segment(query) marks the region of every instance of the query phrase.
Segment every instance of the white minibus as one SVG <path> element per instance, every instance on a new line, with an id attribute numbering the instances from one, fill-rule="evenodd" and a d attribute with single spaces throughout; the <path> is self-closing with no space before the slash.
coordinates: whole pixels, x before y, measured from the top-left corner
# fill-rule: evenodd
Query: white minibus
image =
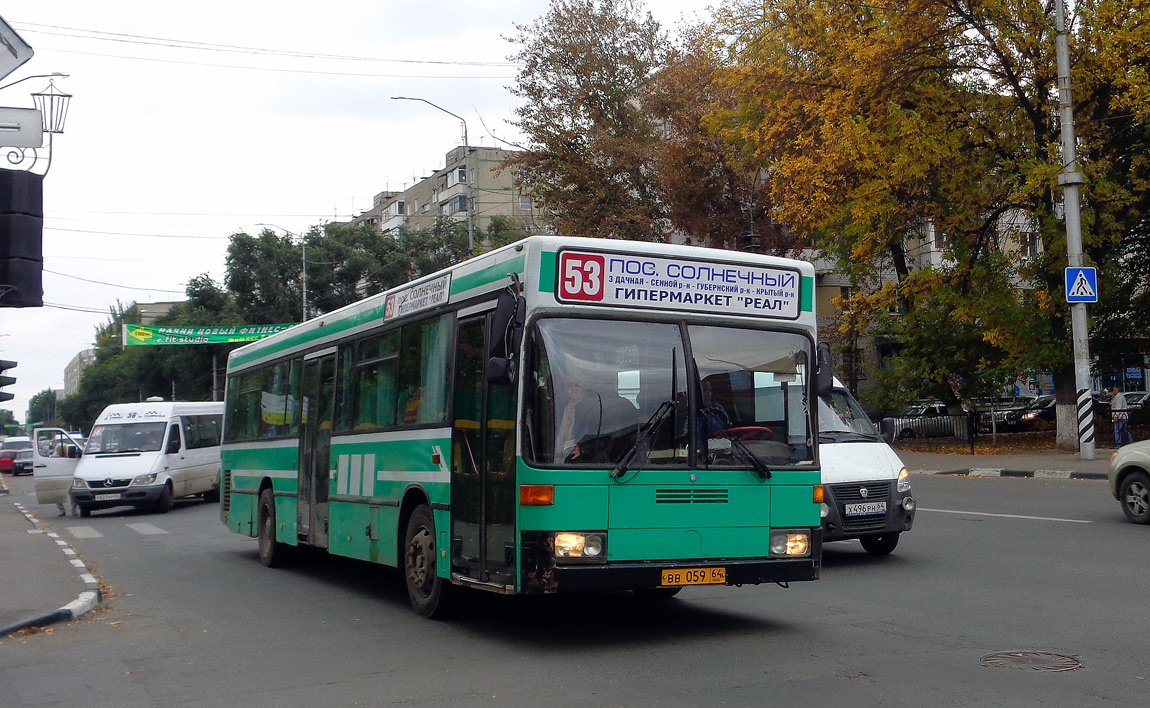
<path id="1" fill-rule="evenodd" d="M 110 404 L 98 417 L 79 457 L 70 457 L 67 445 L 59 444 L 68 438 L 67 432 L 55 429 L 36 429 L 35 434 L 37 493 L 39 503 L 61 503 L 70 495 L 82 516 L 89 516 L 92 510 L 123 506 L 151 508 L 162 513 L 168 511 L 176 498 L 200 494 L 208 501 L 218 501 L 223 403 L 207 402 L 161 402 Z"/>

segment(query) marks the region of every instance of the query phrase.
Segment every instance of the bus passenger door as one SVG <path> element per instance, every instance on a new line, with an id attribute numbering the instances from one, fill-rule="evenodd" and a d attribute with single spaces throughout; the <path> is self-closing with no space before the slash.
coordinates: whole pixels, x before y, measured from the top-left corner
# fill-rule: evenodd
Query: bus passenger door
<path id="1" fill-rule="evenodd" d="M 479 317 L 461 321 L 458 328 L 454 399 L 453 446 L 451 480 L 452 537 L 451 550 L 452 570 L 470 579 L 502 586 L 514 586 L 516 559 L 515 526 L 515 386 L 487 383 L 484 374 L 489 344 L 491 312 Z"/>
<path id="2" fill-rule="evenodd" d="M 316 547 L 324 548 L 328 547 L 328 532 L 330 461 L 330 444 L 334 410 L 335 354 L 328 354 L 304 362 L 301 386 L 303 420 L 299 450 L 298 489 L 298 511 L 297 526 L 299 538 Z"/>

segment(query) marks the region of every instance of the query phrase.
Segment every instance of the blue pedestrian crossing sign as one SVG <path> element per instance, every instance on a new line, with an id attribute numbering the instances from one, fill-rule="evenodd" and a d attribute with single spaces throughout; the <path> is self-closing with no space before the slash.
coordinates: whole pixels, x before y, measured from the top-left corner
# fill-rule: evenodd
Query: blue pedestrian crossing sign
<path id="1" fill-rule="evenodd" d="M 1097 269 L 1093 267 L 1066 267 L 1065 272 L 1065 283 L 1066 299 L 1068 303 L 1096 303 L 1098 300 Z"/>

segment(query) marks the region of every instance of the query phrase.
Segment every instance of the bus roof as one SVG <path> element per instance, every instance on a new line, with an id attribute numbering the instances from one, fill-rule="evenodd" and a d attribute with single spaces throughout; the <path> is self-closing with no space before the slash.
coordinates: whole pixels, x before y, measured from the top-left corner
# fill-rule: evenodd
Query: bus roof
<path id="1" fill-rule="evenodd" d="M 559 307 L 574 304 L 595 305 L 564 297 L 557 282 L 561 253 L 603 255 L 603 268 L 619 268 L 618 276 L 631 278 L 621 282 L 619 301 L 600 304 L 650 310 L 674 310 L 700 313 L 703 306 L 725 297 L 729 306 L 734 290 L 752 286 L 766 286 L 781 273 L 794 287 L 787 304 L 794 313 L 785 316 L 753 311 L 752 305 L 708 312 L 717 316 L 756 316 L 795 321 L 801 326 L 814 328 L 814 268 L 807 262 L 785 258 L 691 246 L 605 239 L 533 236 L 328 313 L 232 351 L 229 356 L 228 371 L 242 370 L 280 357 L 318 348 L 378 327 L 383 322 L 395 321 L 505 289 L 514 273 L 524 285 L 529 299 Z M 680 264 L 677 273 L 691 272 L 691 283 L 652 279 L 650 273 L 667 264 Z M 706 271 L 708 292 L 685 292 L 702 287 L 700 271 Z"/>

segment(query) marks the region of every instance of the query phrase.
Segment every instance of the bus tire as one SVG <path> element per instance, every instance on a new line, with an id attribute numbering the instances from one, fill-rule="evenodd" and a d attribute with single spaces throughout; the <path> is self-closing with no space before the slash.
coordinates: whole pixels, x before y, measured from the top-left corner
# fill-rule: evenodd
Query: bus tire
<path id="1" fill-rule="evenodd" d="M 276 514 L 273 491 L 269 488 L 263 490 L 260 494 L 258 505 L 257 531 L 259 558 L 260 562 L 266 567 L 272 568 L 281 566 L 287 563 L 292 549 L 289 545 L 276 541 Z"/>
<path id="2" fill-rule="evenodd" d="M 437 565 L 436 533 L 433 514 L 428 505 L 422 504 L 414 509 L 408 520 L 403 549 L 403 573 L 411 605 L 417 614 L 432 619 L 441 618 L 448 613 L 452 589 L 449 582 L 439 577 L 436 571 Z"/>
<path id="3" fill-rule="evenodd" d="M 633 595 L 639 600 L 645 602 L 660 602 L 669 600 L 677 595 L 684 588 L 680 587 L 638 588 L 632 590 Z"/>
<path id="4" fill-rule="evenodd" d="M 155 511 L 162 514 L 167 513 L 173 507 L 174 501 L 172 489 L 169 483 L 165 485 L 158 500 L 155 505 Z"/>
<path id="5" fill-rule="evenodd" d="M 860 541 L 864 549 L 868 554 L 875 555 L 889 555 L 896 547 L 898 543 L 900 534 L 898 532 L 860 537 Z"/>

